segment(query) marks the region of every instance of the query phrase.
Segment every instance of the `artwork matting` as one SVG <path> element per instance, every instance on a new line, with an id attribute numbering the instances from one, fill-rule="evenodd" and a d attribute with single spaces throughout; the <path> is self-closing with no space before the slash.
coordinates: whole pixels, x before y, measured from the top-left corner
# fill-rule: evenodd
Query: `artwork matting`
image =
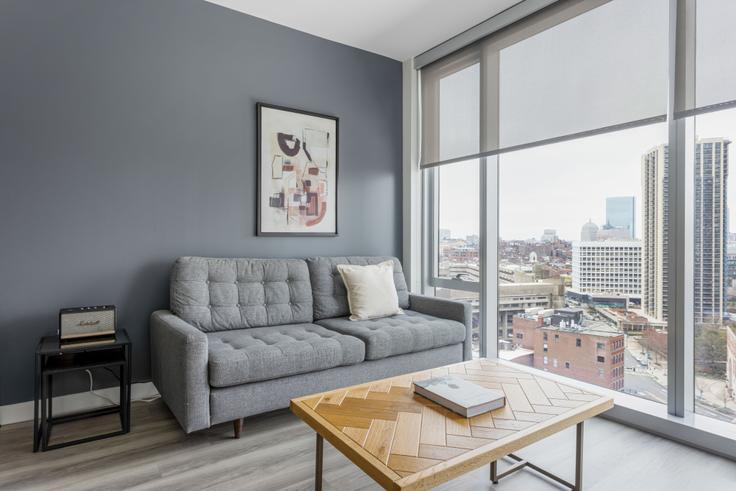
<path id="1" fill-rule="evenodd" d="M 337 236 L 338 150 L 338 131 L 339 121 L 337 117 L 291 108 L 263 103 L 257 103 L 257 167 L 258 171 L 257 236 Z"/>

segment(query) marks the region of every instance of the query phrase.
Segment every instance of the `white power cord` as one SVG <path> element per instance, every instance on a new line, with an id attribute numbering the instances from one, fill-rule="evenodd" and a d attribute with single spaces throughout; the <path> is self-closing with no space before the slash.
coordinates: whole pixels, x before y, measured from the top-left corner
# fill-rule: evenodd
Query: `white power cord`
<path id="1" fill-rule="evenodd" d="M 88 375 L 89 379 L 89 392 L 93 395 L 98 397 L 108 402 L 113 405 L 117 405 L 119 403 L 111 399 L 104 395 L 97 392 L 93 389 L 93 378 L 92 374 L 90 370 L 85 370 Z M 148 403 L 158 400 L 162 396 L 158 395 L 149 398 L 141 399 L 136 400 L 138 401 Z"/>
<path id="2" fill-rule="evenodd" d="M 92 374 L 90 370 L 85 370 L 88 375 L 89 379 L 89 392 L 93 395 L 94 395 L 108 402 L 113 405 L 117 405 L 119 403 L 104 395 L 97 393 L 93 388 L 93 378 Z"/>

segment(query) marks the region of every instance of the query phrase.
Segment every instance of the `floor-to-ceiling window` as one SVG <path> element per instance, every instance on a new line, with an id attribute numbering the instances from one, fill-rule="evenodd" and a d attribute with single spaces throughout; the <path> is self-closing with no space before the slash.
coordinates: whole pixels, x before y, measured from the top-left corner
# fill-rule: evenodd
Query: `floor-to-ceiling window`
<path id="1" fill-rule="evenodd" d="M 666 123 L 651 125 L 507 153 L 499 156 L 499 231 L 498 306 L 499 357 L 508 360 L 662 403 L 667 402 L 667 322 L 660 312 L 649 307 L 657 272 L 665 262 L 660 254 L 651 256 L 661 241 L 661 225 L 644 221 L 663 220 L 662 215 L 650 216 L 645 209 L 660 210 L 664 207 L 657 199 L 657 185 L 661 186 L 664 176 L 656 173 L 657 165 L 661 167 L 663 142 L 667 141 Z"/>
<path id="2" fill-rule="evenodd" d="M 480 328 L 480 303 L 478 286 L 480 277 L 479 243 L 480 239 L 479 220 L 480 209 L 479 198 L 479 168 L 478 159 L 440 167 L 437 171 L 438 189 L 437 198 L 438 220 L 436 231 L 436 253 L 435 259 L 436 276 L 440 281 L 436 286 L 435 295 L 439 297 L 471 303 L 473 314 L 472 325 L 473 340 L 472 344 L 474 356 L 479 356 Z"/>
<path id="3" fill-rule="evenodd" d="M 559 2 L 422 69 L 422 152 L 425 216 L 425 282 L 437 295 L 469 301 L 476 307 L 474 344 L 479 354 L 495 352 L 503 359 L 658 403 L 672 415 L 736 422 L 736 225 L 729 206 L 736 198 L 729 174 L 729 157 L 736 134 L 736 31 L 731 26 L 736 14 L 736 3 L 728 0 L 592 0 L 588 2 Z"/>
<path id="4" fill-rule="evenodd" d="M 480 348 L 480 300 L 479 296 L 480 264 L 479 248 L 480 236 L 480 167 L 478 159 L 468 159 L 439 167 L 431 172 L 432 194 L 427 201 L 432 210 L 432 221 L 428 238 L 430 255 L 427 270 L 433 292 L 436 296 L 471 303 L 473 315 L 473 354 L 478 357 Z M 434 90 L 430 96 L 437 105 L 437 114 L 433 150 L 439 160 L 477 152 L 480 144 L 480 63 L 473 55 L 460 57 L 437 72 Z"/>
<path id="5" fill-rule="evenodd" d="M 693 82 L 688 86 L 681 105 L 683 109 L 687 174 L 689 180 L 688 211 L 693 220 L 687 231 L 692 244 L 692 277 L 688 285 L 692 327 L 686 331 L 692 339 L 694 413 L 712 418 L 736 423 L 736 186 L 730 165 L 736 140 L 736 110 L 732 101 L 736 98 L 736 57 L 734 51 L 736 32 L 733 28 L 733 20 L 736 16 L 736 2 L 725 0 L 698 0 L 689 3 L 691 19 L 686 35 L 694 47 L 693 69 L 689 73 Z"/>

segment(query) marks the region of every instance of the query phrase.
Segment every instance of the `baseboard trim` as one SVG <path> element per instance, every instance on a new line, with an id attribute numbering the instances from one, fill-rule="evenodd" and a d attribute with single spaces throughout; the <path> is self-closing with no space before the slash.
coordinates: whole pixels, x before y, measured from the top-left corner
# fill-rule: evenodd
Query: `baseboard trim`
<path id="1" fill-rule="evenodd" d="M 54 416 L 89 409 L 94 409 L 110 405 L 106 400 L 88 391 L 53 397 Z M 33 420 L 34 401 L 27 401 L 10 405 L 0 406 L 0 426 L 4 425 Z M 159 395 L 157 390 L 152 382 L 132 383 L 131 392 L 133 401 L 155 397 Z M 94 392 L 118 402 L 119 398 L 119 387 L 112 387 L 103 389 L 98 389 Z"/>

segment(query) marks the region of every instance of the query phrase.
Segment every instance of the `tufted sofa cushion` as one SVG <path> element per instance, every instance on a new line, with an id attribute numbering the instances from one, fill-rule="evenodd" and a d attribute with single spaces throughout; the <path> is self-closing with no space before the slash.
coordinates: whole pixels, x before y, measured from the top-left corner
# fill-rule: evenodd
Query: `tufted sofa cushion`
<path id="1" fill-rule="evenodd" d="M 170 292 L 171 310 L 182 319 L 206 332 L 309 322 L 313 321 L 311 285 L 306 261 L 298 259 L 230 259 L 195 257 L 179 257 L 174 265 L 171 273 Z"/>
<path id="2" fill-rule="evenodd" d="M 313 324 L 295 324 L 289 325 L 225 331 L 208 333 L 209 376 L 210 384 L 215 387 L 224 387 L 246 383 L 254 382 L 360 363 L 364 360 L 365 349 L 363 343 L 354 337 L 337 333 Z"/>
<path id="3" fill-rule="evenodd" d="M 401 264 L 395 257 L 351 256 L 349 257 L 316 257 L 307 259 L 314 301 L 314 318 L 319 320 L 350 315 L 346 289 L 343 281 L 337 269 L 338 264 L 351 264 L 360 265 L 377 264 L 391 259 L 394 264 L 394 282 L 399 300 L 399 307 L 404 308 L 409 308 L 409 294 Z"/>
<path id="4" fill-rule="evenodd" d="M 360 321 L 350 321 L 347 317 L 318 320 L 318 324 L 330 330 L 359 338 L 366 346 L 365 360 L 374 360 L 402 354 L 426 350 L 461 343 L 465 340 L 466 330 L 465 325 L 459 322 L 435 317 L 406 309 L 405 314 L 382 318 Z"/>

